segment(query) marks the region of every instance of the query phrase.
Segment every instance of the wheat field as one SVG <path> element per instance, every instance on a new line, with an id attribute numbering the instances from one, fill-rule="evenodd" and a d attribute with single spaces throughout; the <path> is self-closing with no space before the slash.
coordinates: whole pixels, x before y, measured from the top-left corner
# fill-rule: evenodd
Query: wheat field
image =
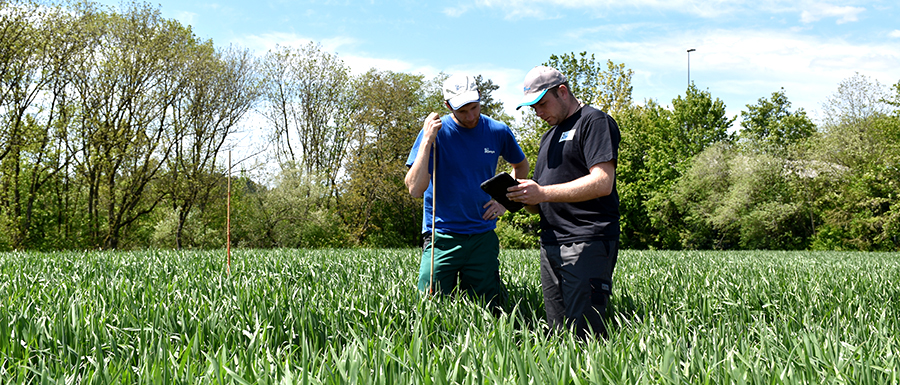
<path id="1" fill-rule="evenodd" d="M 424 298 L 415 290 L 419 250 L 236 250 L 229 275 L 223 251 L 172 251 L 31 253 L 0 253 L 0 384 L 591 384 L 595 383 L 666 384 L 898 383 L 900 344 L 900 253 L 804 252 L 621 251 L 614 278 L 614 294 L 609 311 L 610 339 L 581 341 L 569 333 L 547 333 L 538 273 L 537 250 L 503 250 L 501 271 L 513 302 L 506 313 L 495 315 L 464 297 Z"/>

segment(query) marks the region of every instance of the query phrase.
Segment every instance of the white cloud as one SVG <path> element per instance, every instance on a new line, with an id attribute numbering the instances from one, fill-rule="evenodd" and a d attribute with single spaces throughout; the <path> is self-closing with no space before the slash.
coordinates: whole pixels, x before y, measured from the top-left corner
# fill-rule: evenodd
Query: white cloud
<path id="1" fill-rule="evenodd" d="M 748 104 L 755 104 L 760 97 L 768 97 L 783 86 L 794 108 L 804 108 L 811 115 L 829 94 L 834 92 L 840 82 L 858 72 L 883 81 L 896 82 L 896 68 L 900 68 L 900 46 L 880 42 L 864 44 L 806 36 L 785 31 L 731 30 L 709 30 L 670 35 L 641 42 L 606 42 L 596 47 L 584 47 L 590 51 L 605 52 L 610 59 L 635 71 L 633 81 L 635 101 L 640 102 L 644 98 L 654 98 L 666 106 L 676 95 L 683 94 L 687 83 L 687 59 L 686 48 L 697 48 L 690 56 L 691 79 L 700 89 L 709 89 L 712 95 L 724 100 L 732 117 Z"/>
<path id="2" fill-rule="evenodd" d="M 498 9 L 505 13 L 505 19 L 514 19 L 531 18 L 541 20 L 561 18 L 560 9 L 584 10 L 588 15 L 592 12 L 598 17 L 603 17 L 611 12 L 634 11 L 641 13 L 652 12 L 675 12 L 709 19 L 729 15 L 741 17 L 749 12 L 775 15 L 789 13 L 800 13 L 800 20 L 804 23 L 811 23 L 826 18 L 836 18 L 839 24 L 859 21 L 859 13 L 865 12 L 865 8 L 844 5 L 838 6 L 815 0 L 803 1 L 764 0 L 760 1 L 741 0 L 737 1 L 711 0 L 634 0 L 630 1 L 608 0 L 474 0 L 477 7 Z"/>
<path id="3" fill-rule="evenodd" d="M 364 73 L 373 68 L 377 70 L 409 73 L 414 74 L 422 74 L 428 79 L 433 78 L 441 71 L 431 66 L 419 66 L 412 63 L 400 60 L 379 58 L 355 55 L 345 55 L 337 54 L 351 70 L 352 73 L 357 74 Z"/>
<path id="4" fill-rule="evenodd" d="M 476 4 L 481 7 L 496 8 L 503 10 L 506 14 L 507 19 L 531 18 L 544 20 L 562 17 L 558 10 L 562 8 L 571 9 L 581 9 L 598 11 L 597 16 L 601 16 L 612 10 L 659 11 L 672 11 L 691 14 L 706 18 L 710 18 L 730 13 L 747 6 L 743 2 L 714 0 L 695 1 L 691 0 L 634 0 L 630 1 L 608 0 L 476 0 Z M 752 6 L 760 6 L 756 2 Z"/>
<path id="5" fill-rule="evenodd" d="M 573 25 L 569 31 L 563 30 L 546 50 L 550 53 L 589 51 L 597 54 L 597 60 L 604 61 L 608 58 L 633 70 L 634 101 L 641 104 L 646 97 L 667 106 L 675 96 L 683 95 L 687 81 L 687 48 L 697 48 L 690 56 L 691 81 L 727 103 L 729 116 L 737 115 L 750 104 L 784 87 L 794 109 L 803 108 L 813 117 L 820 104 L 836 90 L 839 83 L 857 72 L 890 84 L 897 82 L 896 68 L 900 68 L 900 48 L 894 39 L 900 39 L 900 29 L 889 32 L 891 39 L 880 39 L 869 43 L 853 42 L 805 35 L 812 26 L 792 27 L 776 31 L 754 28 L 689 29 L 682 32 L 673 31 L 671 26 L 640 22 L 627 24 L 593 23 L 598 26 Z M 521 82 L 529 65 L 546 59 L 546 54 L 517 58 L 517 68 L 503 68 L 514 64 L 494 64 L 460 61 L 458 65 L 434 63 L 425 58 L 409 57 L 398 59 L 379 54 L 375 47 L 367 47 L 359 40 L 345 36 L 320 41 L 324 50 L 337 54 L 357 75 L 372 68 L 423 75 L 430 80 L 440 72 L 481 74 L 499 86 L 494 98 L 502 101 L 511 115 L 516 116 L 514 108 L 520 97 Z M 313 39 L 291 33 L 270 33 L 245 37 L 239 44 L 263 53 L 277 44 L 283 46 L 303 46 Z M 820 6 L 804 16 L 805 20 L 836 19 L 839 23 L 856 19 L 864 9 L 851 7 Z M 521 8 L 533 13 L 539 3 L 534 0 L 511 0 L 507 3 L 494 0 L 475 0 L 475 4 L 459 13 L 478 11 L 477 7 Z M 610 1 L 550 0 L 548 7 L 624 7 Z M 783 14 L 799 15 L 801 5 L 764 1 L 761 7 Z M 660 2 L 639 0 L 640 6 L 670 7 Z M 715 7 L 716 1 L 705 1 L 701 6 L 679 4 L 685 7 Z M 738 2 L 734 7 L 747 7 Z"/>
<path id="6" fill-rule="evenodd" d="M 313 42 L 321 44 L 324 51 L 338 54 L 343 47 L 349 47 L 356 44 L 357 40 L 353 38 L 340 36 L 322 40 L 315 40 L 292 33 L 276 32 L 258 35 L 248 35 L 235 40 L 234 43 L 238 44 L 260 53 L 264 53 L 279 46 L 284 47 L 301 47 Z"/>
<path id="7" fill-rule="evenodd" d="M 469 10 L 469 6 L 457 6 L 455 7 L 447 7 L 442 10 L 442 13 L 449 17 L 453 17 L 453 18 L 462 16 L 464 14 Z"/>
<path id="8" fill-rule="evenodd" d="M 837 24 L 841 24 L 858 21 L 858 15 L 866 10 L 865 8 L 846 6 L 836 6 L 828 4 L 812 4 L 808 7 L 811 9 L 804 10 L 801 14 L 801 21 L 804 23 L 811 23 L 826 18 L 837 18 Z"/>
<path id="9" fill-rule="evenodd" d="M 816 111 L 826 97 L 834 92 L 840 82 L 858 72 L 886 82 L 896 82 L 896 68 L 900 68 L 900 46 L 879 43 L 867 45 L 836 40 L 826 40 L 788 31 L 730 30 L 713 29 L 672 34 L 667 32 L 663 37 L 631 42 L 604 42 L 596 46 L 582 46 L 587 51 L 605 53 L 597 59 L 603 61 L 608 58 L 633 70 L 634 101 L 641 104 L 646 97 L 667 106 L 675 96 L 682 94 L 687 83 L 687 48 L 697 48 L 691 55 L 691 78 L 699 88 L 710 91 L 712 95 L 726 102 L 728 116 L 739 115 L 740 111 L 784 87 L 793 109 L 804 108 L 812 118 L 816 118 Z M 329 47 L 351 49 L 338 55 L 357 75 L 372 68 L 423 75 L 430 80 L 442 71 L 449 74 L 458 73 L 480 74 L 500 87 L 494 93 L 495 99 L 502 101 L 509 115 L 516 116 L 515 106 L 521 96 L 521 83 L 528 68 L 506 68 L 484 63 L 476 63 L 438 68 L 406 61 L 379 57 L 352 51 L 353 39 L 336 38 L 322 44 L 330 52 L 336 52 Z M 305 45 L 310 40 L 283 35 L 280 45 L 295 40 Z M 603 31 L 584 30 L 577 33 L 584 38 Z M 262 39 L 274 44 L 273 34 Z"/>
<path id="10" fill-rule="evenodd" d="M 184 25 L 193 25 L 195 18 L 197 15 L 196 13 L 185 11 L 181 11 L 176 14 L 175 18 Z"/>
<path id="11" fill-rule="evenodd" d="M 291 33 L 269 33 L 260 35 L 249 35 L 236 40 L 235 43 L 256 52 L 261 55 L 279 46 L 299 48 L 313 42 L 321 45 L 322 50 L 336 55 L 350 68 L 352 73 L 359 74 L 366 72 L 371 69 L 418 74 L 422 74 L 429 78 L 437 75 L 440 71 L 433 67 L 418 65 L 398 59 L 375 57 L 362 53 L 355 52 L 354 49 L 359 43 L 356 39 L 348 37 L 337 37 L 321 40 L 317 40 Z"/>

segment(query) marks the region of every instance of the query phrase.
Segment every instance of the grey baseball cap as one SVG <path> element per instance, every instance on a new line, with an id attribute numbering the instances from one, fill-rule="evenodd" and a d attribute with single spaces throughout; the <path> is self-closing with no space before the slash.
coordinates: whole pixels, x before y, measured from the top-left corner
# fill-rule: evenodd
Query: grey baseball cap
<path id="1" fill-rule="evenodd" d="M 567 80 L 566 76 L 554 68 L 545 66 L 537 66 L 528 72 L 525 78 L 523 90 L 524 95 L 516 109 L 517 110 L 523 106 L 530 106 L 540 101 L 548 90 L 566 82 Z"/>
<path id="2" fill-rule="evenodd" d="M 443 84 L 443 94 L 444 98 L 450 105 L 453 110 L 457 110 L 461 107 L 469 103 L 476 102 L 480 102 L 480 97 L 475 80 L 474 78 L 466 75 L 453 75 L 446 80 Z"/>

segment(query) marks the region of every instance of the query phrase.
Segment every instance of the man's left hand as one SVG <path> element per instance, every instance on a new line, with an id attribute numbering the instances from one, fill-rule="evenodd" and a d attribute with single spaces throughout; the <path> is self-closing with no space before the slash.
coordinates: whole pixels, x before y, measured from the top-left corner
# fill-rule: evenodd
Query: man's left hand
<path id="1" fill-rule="evenodd" d="M 483 206 L 486 210 L 483 215 L 483 220 L 493 220 L 498 218 L 503 215 L 506 211 L 505 207 L 495 200 L 491 199 L 488 203 Z"/>

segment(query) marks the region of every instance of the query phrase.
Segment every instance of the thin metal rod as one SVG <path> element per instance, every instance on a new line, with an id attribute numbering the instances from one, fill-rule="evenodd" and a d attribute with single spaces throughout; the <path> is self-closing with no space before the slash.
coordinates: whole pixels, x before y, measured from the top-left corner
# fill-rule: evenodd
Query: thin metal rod
<path id="1" fill-rule="evenodd" d="M 230 215 L 231 211 L 230 207 L 231 193 L 231 177 L 232 167 L 231 152 L 229 149 L 228 156 L 228 165 L 227 188 L 227 202 L 226 225 L 226 243 L 227 265 L 227 271 L 230 276 L 231 256 L 230 246 L 231 244 L 231 234 Z"/>

